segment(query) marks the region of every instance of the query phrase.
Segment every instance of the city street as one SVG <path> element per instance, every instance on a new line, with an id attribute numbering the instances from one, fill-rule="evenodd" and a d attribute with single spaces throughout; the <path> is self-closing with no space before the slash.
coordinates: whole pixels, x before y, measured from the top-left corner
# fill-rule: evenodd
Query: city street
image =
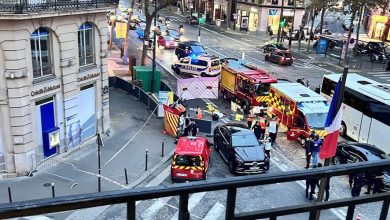
<path id="1" fill-rule="evenodd" d="M 271 73 L 278 78 L 293 81 L 300 77 L 308 78 L 312 90 L 321 84 L 322 75 L 340 71 L 340 69 L 330 64 L 315 60 L 301 54 L 296 54 L 294 63 L 291 67 L 281 66 L 264 61 L 264 55 L 261 51 L 264 42 L 247 39 L 243 35 L 227 36 L 212 30 L 202 27 L 201 32 L 201 42 L 205 47 L 208 54 L 217 55 L 221 58 L 230 57 L 240 59 L 244 51 L 246 59 Z M 308 202 L 304 193 L 305 184 L 302 180 L 298 182 L 271 185 L 240 190 L 237 206 L 237 212 L 251 211 L 255 208 L 271 208 Z M 304 150 L 298 143 L 286 140 L 285 133 L 281 133 L 278 138 L 277 145 L 272 152 L 270 173 L 277 173 L 295 169 L 303 169 L 305 162 Z M 224 219 L 224 203 L 226 199 L 226 192 L 196 193 L 190 197 L 189 208 L 192 218 L 197 219 Z M 174 197 L 160 199 L 140 202 L 137 205 L 137 216 L 141 219 L 177 219 L 178 198 Z M 177 61 L 174 50 L 162 49 L 157 50 L 157 64 L 164 74 L 162 77 L 175 91 L 177 79 L 191 77 L 187 75 L 178 75 L 171 70 L 171 64 Z M 233 177 L 228 171 L 228 167 L 217 152 L 213 151 L 211 159 L 211 165 L 209 173 L 209 179 L 216 179 Z M 334 177 L 331 181 L 330 199 L 351 197 L 347 177 Z M 172 184 L 170 178 L 170 163 L 168 162 L 140 186 L 168 185 Z M 377 218 L 381 207 L 380 203 L 357 206 L 357 211 L 363 218 L 372 219 Z M 117 205 L 107 210 L 97 219 L 114 219 L 124 217 L 125 213 L 124 206 Z M 345 219 L 347 208 L 338 208 L 322 213 L 321 219 Z M 181 40 L 197 40 L 198 32 L 198 26 L 184 24 L 185 33 Z M 230 104 L 219 98 L 218 100 L 211 100 L 222 113 L 230 114 Z M 134 31 L 130 32 L 131 46 L 136 46 L 140 50 L 142 42 Z M 170 16 L 172 28 L 179 26 L 184 21 L 178 16 Z M 189 103 L 191 107 L 199 106 L 204 107 L 203 100 L 194 100 Z M 307 218 L 307 213 L 300 216 L 291 216 L 281 219 L 294 219 Z M 223 118 L 219 123 L 229 122 L 230 118 Z M 381 73 L 369 73 L 373 76 Z M 159 16 L 166 17 L 165 12 Z M 153 56 L 150 50 L 149 57 Z"/>

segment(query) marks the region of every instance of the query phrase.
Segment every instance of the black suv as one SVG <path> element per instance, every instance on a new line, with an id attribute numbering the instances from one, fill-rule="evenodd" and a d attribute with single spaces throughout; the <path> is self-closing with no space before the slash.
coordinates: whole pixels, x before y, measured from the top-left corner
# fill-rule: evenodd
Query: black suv
<path id="1" fill-rule="evenodd" d="M 269 43 L 271 44 L 264 45 L 262 51 L 264 53 L 269 53 L 274 51 L 275 50 L 283 50 L 285 51 L 289 49 L 283 45 L 285 44 L 279 43 Z"/>
<path id="2" fill-rule="evenodd" d="M 259 144 L 257 139 L 252 130 L 248 129 L 245 125 L 239 124 L 232 124 L 228 124 L 217 126 L 214 131 L 214 147 L 216 151 L 219 151 L 222 157 L 228 165 L 230 172 L 234 174 L 253 174 L 260 173 L 264 172 L 269 169 L 269 159 L 265 154 L 263 146 Z"/>
<path id="3" fill-rule="evenodd" d="M 178 58 L 179 59 L 189 56 L 195 55 L 195 56 L 207 54 L 204 48 L 201 44 L 196 41 L 186 41 L 184 42 L 180 42 L 176 48 L 175 50 L 175 54 Z"/>

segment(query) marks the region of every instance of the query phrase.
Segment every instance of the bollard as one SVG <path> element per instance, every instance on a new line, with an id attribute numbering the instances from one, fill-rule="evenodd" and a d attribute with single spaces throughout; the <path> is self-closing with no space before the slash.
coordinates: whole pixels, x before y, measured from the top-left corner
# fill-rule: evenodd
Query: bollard
<path id="1" fill-rule="evenodd" d="M 245 52 L 243 52 L 242 55 L 242 60 L 245 60 Z"/>
<path id="2" fill-rule="evenodd" d="M 164 157 L 164 142 L 162 142 L 162 152 L 161 157 Z"/>
<path id="3" fill-rule="evenodd" d="M 125 167 L 124 171 L 125 173 L 125 177 L 126 185 L 128 185 L 128 179 L 127 170 Z"/>
<path id="4" fill-rule="evenodd" d="M 8 189 L 9 202 L 12 203 L 11 189 L 9 186 Z"/>
<path id="5" fill-rule="evenodd" d="M 55 197 L 55 188 L 53 187 L 55 187 L 53 182 L 52 184 L 51 182 L 52 196 L 54 199 Z"/>
<path id="6" fill-rule="evenodd" d="M 148 165 L 148 149 L 146 149 L 145 160 L 145 171 L 147 171 Z"/>

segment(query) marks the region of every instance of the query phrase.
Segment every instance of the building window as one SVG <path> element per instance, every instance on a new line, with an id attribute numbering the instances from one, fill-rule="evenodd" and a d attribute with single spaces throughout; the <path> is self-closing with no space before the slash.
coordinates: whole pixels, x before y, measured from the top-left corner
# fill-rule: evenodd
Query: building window
<path id="1" fill-rule="evenodd" d="M 79 58 L 79 65 L 80 67 L 84 67 L 89 65 L 94 64 L 94 60 L 93 39 L 93 32 L 92 25 L 88 23 L 83 23 L 79 29 L 78 34 L 78 38 Z"/>
<path id="2" fill-rule="evenodd" d="M 51 61 L 50 44 L 50 37 L 49 33 L 50 33 L 47 29 L 43 28 L 39 28 L 32 33 L 30 41 L 31 45 L 32 60 L 33 68 L 33 75 L 34 79 L 46 76 L 51 75 L 53 74 Z"/>

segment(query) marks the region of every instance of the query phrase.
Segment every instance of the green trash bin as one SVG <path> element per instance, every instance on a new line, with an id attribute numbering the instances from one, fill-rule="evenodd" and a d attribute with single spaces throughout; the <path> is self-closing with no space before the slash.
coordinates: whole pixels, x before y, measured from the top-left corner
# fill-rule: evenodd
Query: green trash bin
<path id="1" fill-rule="evenodd" d="M 138 80 L 142 81 L 142 86 L 144 91 L 147 92 L 151 92 L 152 77 L 153 73 L 152 68 L 151 66 L 133 66 L 133 77 L 135 74 L 135 79 Z M 160 91 L 161 77 L 161 72 L 160 70 L 156 68 L 155 70 L 155 74 L 154 78 L 155 80 L 154 91 L 152 92 L 157 93 Z"/>

